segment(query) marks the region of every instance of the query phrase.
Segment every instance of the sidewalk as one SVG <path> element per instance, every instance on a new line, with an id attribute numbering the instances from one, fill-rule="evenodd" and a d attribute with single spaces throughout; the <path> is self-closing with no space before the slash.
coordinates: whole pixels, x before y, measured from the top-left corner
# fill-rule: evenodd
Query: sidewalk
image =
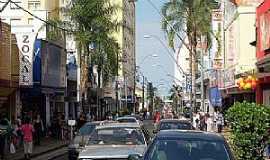
<path id="1" fill-rule="evenodd" d="M 39 146 L 34 146 L 33 150 L 33 154 L 30 156 L 33 158 L 49 152 L 62 148 L 68 145 L 68 142 L 64 142 L 59 140 L 56 140 L 52 138 L 45 138 L 41 141 L 41 145 Z M 15 160 L 23 160 L 24 158 L 24 151 L 22 146 L 21 148 L 17 149 L 15 154 L 10 154 L 9 152 L 6 156 L 6 159 Z"/>

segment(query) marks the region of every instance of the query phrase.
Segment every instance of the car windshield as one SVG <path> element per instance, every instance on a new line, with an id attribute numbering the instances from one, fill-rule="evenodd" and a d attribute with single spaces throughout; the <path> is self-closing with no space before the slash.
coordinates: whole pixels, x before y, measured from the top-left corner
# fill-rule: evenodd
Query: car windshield
<path id="1" fill-rule="evenodd" d="M 190 123 L 180 122 L 162 122 L 160 125 L 160 130 L 166 130 L 175 129 L 188 130 L 192 129 L 192 127 Z"/>
<path id="2" fill-rule="evenodd" d="M 121 123 L 136 123 L 137 122 L 136 119 L 132 118 L 127 118 L 123 119 L 118 119 L 117 121 Z"/>
<path id="3" fill-rule="evenodd" d="M 177 157 L 177 160 L 230 160 L 227 150 L 224 143 L 222 142 L 207 141 L 201 140 L 158 140 L 151 146 L 149 151 L 146 157 L 147 160 L 175 160 L 175 157 Z"/>
<path id="4" fill-rule="evenodd" d="M 89 145 L 94 145 L 92 144 L 99 145 L 141 145 L 145 144 L 144 136 L 143 135 L 141 130 L 137 128 L 107 128 L 105 129 L 99 129 L 94 131 L 90 139 L 89 140 Z"/>
<path id="5" fill-rule="evenodd" d="M 96 126 L 96 124 L 86 124 L 82 126 L 79 130 L 79 134 L 82 135 L 90 135 L 94 130 Z"/>

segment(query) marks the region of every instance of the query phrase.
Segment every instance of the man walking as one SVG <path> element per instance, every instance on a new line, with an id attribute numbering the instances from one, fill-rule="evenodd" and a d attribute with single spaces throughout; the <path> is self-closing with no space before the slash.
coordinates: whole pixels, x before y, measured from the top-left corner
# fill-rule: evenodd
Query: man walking
<path id="1" fill-rule="evenodd" d="M 25 121 L 25 123 L 26 124 L 22 125 L 22 130 L 24 137 L 24 147 L 25 159 L 28 160 L 30 159 L 30 154 L 32 154 L 33 148 L 33 135 L 34 129 L 32 124 L 30 124 L 30 119 L 28 116 Z"/>

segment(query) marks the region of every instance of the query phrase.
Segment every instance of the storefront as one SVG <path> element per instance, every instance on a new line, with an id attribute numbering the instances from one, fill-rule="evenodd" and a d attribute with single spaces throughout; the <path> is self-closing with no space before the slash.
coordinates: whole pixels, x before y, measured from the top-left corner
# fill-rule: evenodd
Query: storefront
<path id="1" fill-rule="evenodd" d="M 270 40 L 269 42 L 270 36 L 270 11 L 269 13 L 270 7 L 270 1 L 265 1 L 257 8 L 256 17 L 257 37 L 257 50 L 256 55 L 257 59 L 257 63 L 256 63 L 258 71 L 257 77 L 258 79 L 256 93 L 256 102 L 260 104 L 269 105 L 270 105 L 270 53 Z"/>
<path id="2" fill-rule="evenodd" d="M 20 104 L 18 96 L 19 94 L 18 89 L 19 85 L 19 53 L 15 37 L 14 35 L 10 36 L 11 35 L 10 30 L 10 26 L 7 24 L 0 21 L 0 114 L 4 114 L 10 118 L 17 118 L 17 113 L 19 112 L 20 108 Z"/>
<path id="3" fill-rule="evenodd" d="M 22 115 L 30 115 L 33 119 L 39 113 L 46 123 L 47 126 L 50 126 L 52 119 L 60 114 L 65 116 L 65 105 L 64 100 L 66 88 L 66 56 L 65 49 L 51 42 L 46 41 L 37 39 L 34 46 L 33 65 L 32 63 L 33 70 L 32 81 L 33 81 L 31 86 L 22 88 L 20 90 L 21 94 L 22 110 Z"/>

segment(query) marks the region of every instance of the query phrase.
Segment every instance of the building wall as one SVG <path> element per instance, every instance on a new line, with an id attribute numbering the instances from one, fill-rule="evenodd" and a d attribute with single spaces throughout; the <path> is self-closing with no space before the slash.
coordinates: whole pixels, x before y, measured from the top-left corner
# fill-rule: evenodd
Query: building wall
<path id="1" fill-rule="evenodd" d="M 33 32 L 38 32 L 38 38 L 46 39 L 46 28 L 43 22 L 37 19 L 28 13 L 19 8 L 14 4 L 10 2 L 3 12 L 1 13 L 0 14 L 0 18 L 5 22 L 12 25 L 12 33 L 16 32 L 16 30 L 26 26 L 31 28 Z M 17 0 L 13 2 L 15 2 L 20 6 L 31 13 L 40 18 L 46 21 L 49 19 L 52 19 L 59 16 L 58 15 L 59 1 L 55 0 L 37 0 L 33 1 L 29 0 Z M 9 0 L 4 0 L 0 2 L 0 7 L 1 7 Z"/>
<path id="2" fill-rule="evenodd" d="M 240 7 L 238 8 L 239 16 L 238 20 L 239 26 L 239 53 L 237 58 L 238 60 L 238 64 L 236 67 L 236 74 L 243 73 L 255 69 L 256 56 L 255 54 L 256 50 L 255 47 L 251 46 L 250 43 L 256 39 L 255 14 L 255 7 Z"/>
<path id="3" fill-rule="evenodd" d="M 176 59 L 178 64 L 175 64 L 174 67 L 174 76 L 176 79 L 174 80 L 176 84 L 182 86 L 185 90 L 186 86 L 186 77 L 183 75 L 185 75 L 181 70 L 179 67 L 180 66 L 186 74 L 190 73 L 189 68 L 189 59 L 188 61 L 189 55 L 189 51 L 184 44 L 183 46 L 182 44 L 181 48 L 178 48 L 179 52 L 179 54 L 175 54 L 175 59 Z M 188 41 L 186 37 L 186 42 Z"/>
<path id="4" fill-rule="evenodd" d="M 120 7 L 116 13 L 113 17 L 113 19 L 115 19 L 119 22 L 123 23 L 124 26 L 121 26 L 118 32 L 115 32 L 113 35 L 119 43 L 120 47 L 119 64 L 118 73 L 119 77 L 121 77 L 126 80 L 127 85 L 128 95 L 132 95 L 134 90 L 135 67 L 135 61 L 136 63 L 135 54 L 135 3 L 128 0 L 111 0 L 112 4 L 114 4 Z M 123 85 L 120 87 L 124 87 L 124 82 Z M 121 94 L 124 95 L 124 93 Z"/>

